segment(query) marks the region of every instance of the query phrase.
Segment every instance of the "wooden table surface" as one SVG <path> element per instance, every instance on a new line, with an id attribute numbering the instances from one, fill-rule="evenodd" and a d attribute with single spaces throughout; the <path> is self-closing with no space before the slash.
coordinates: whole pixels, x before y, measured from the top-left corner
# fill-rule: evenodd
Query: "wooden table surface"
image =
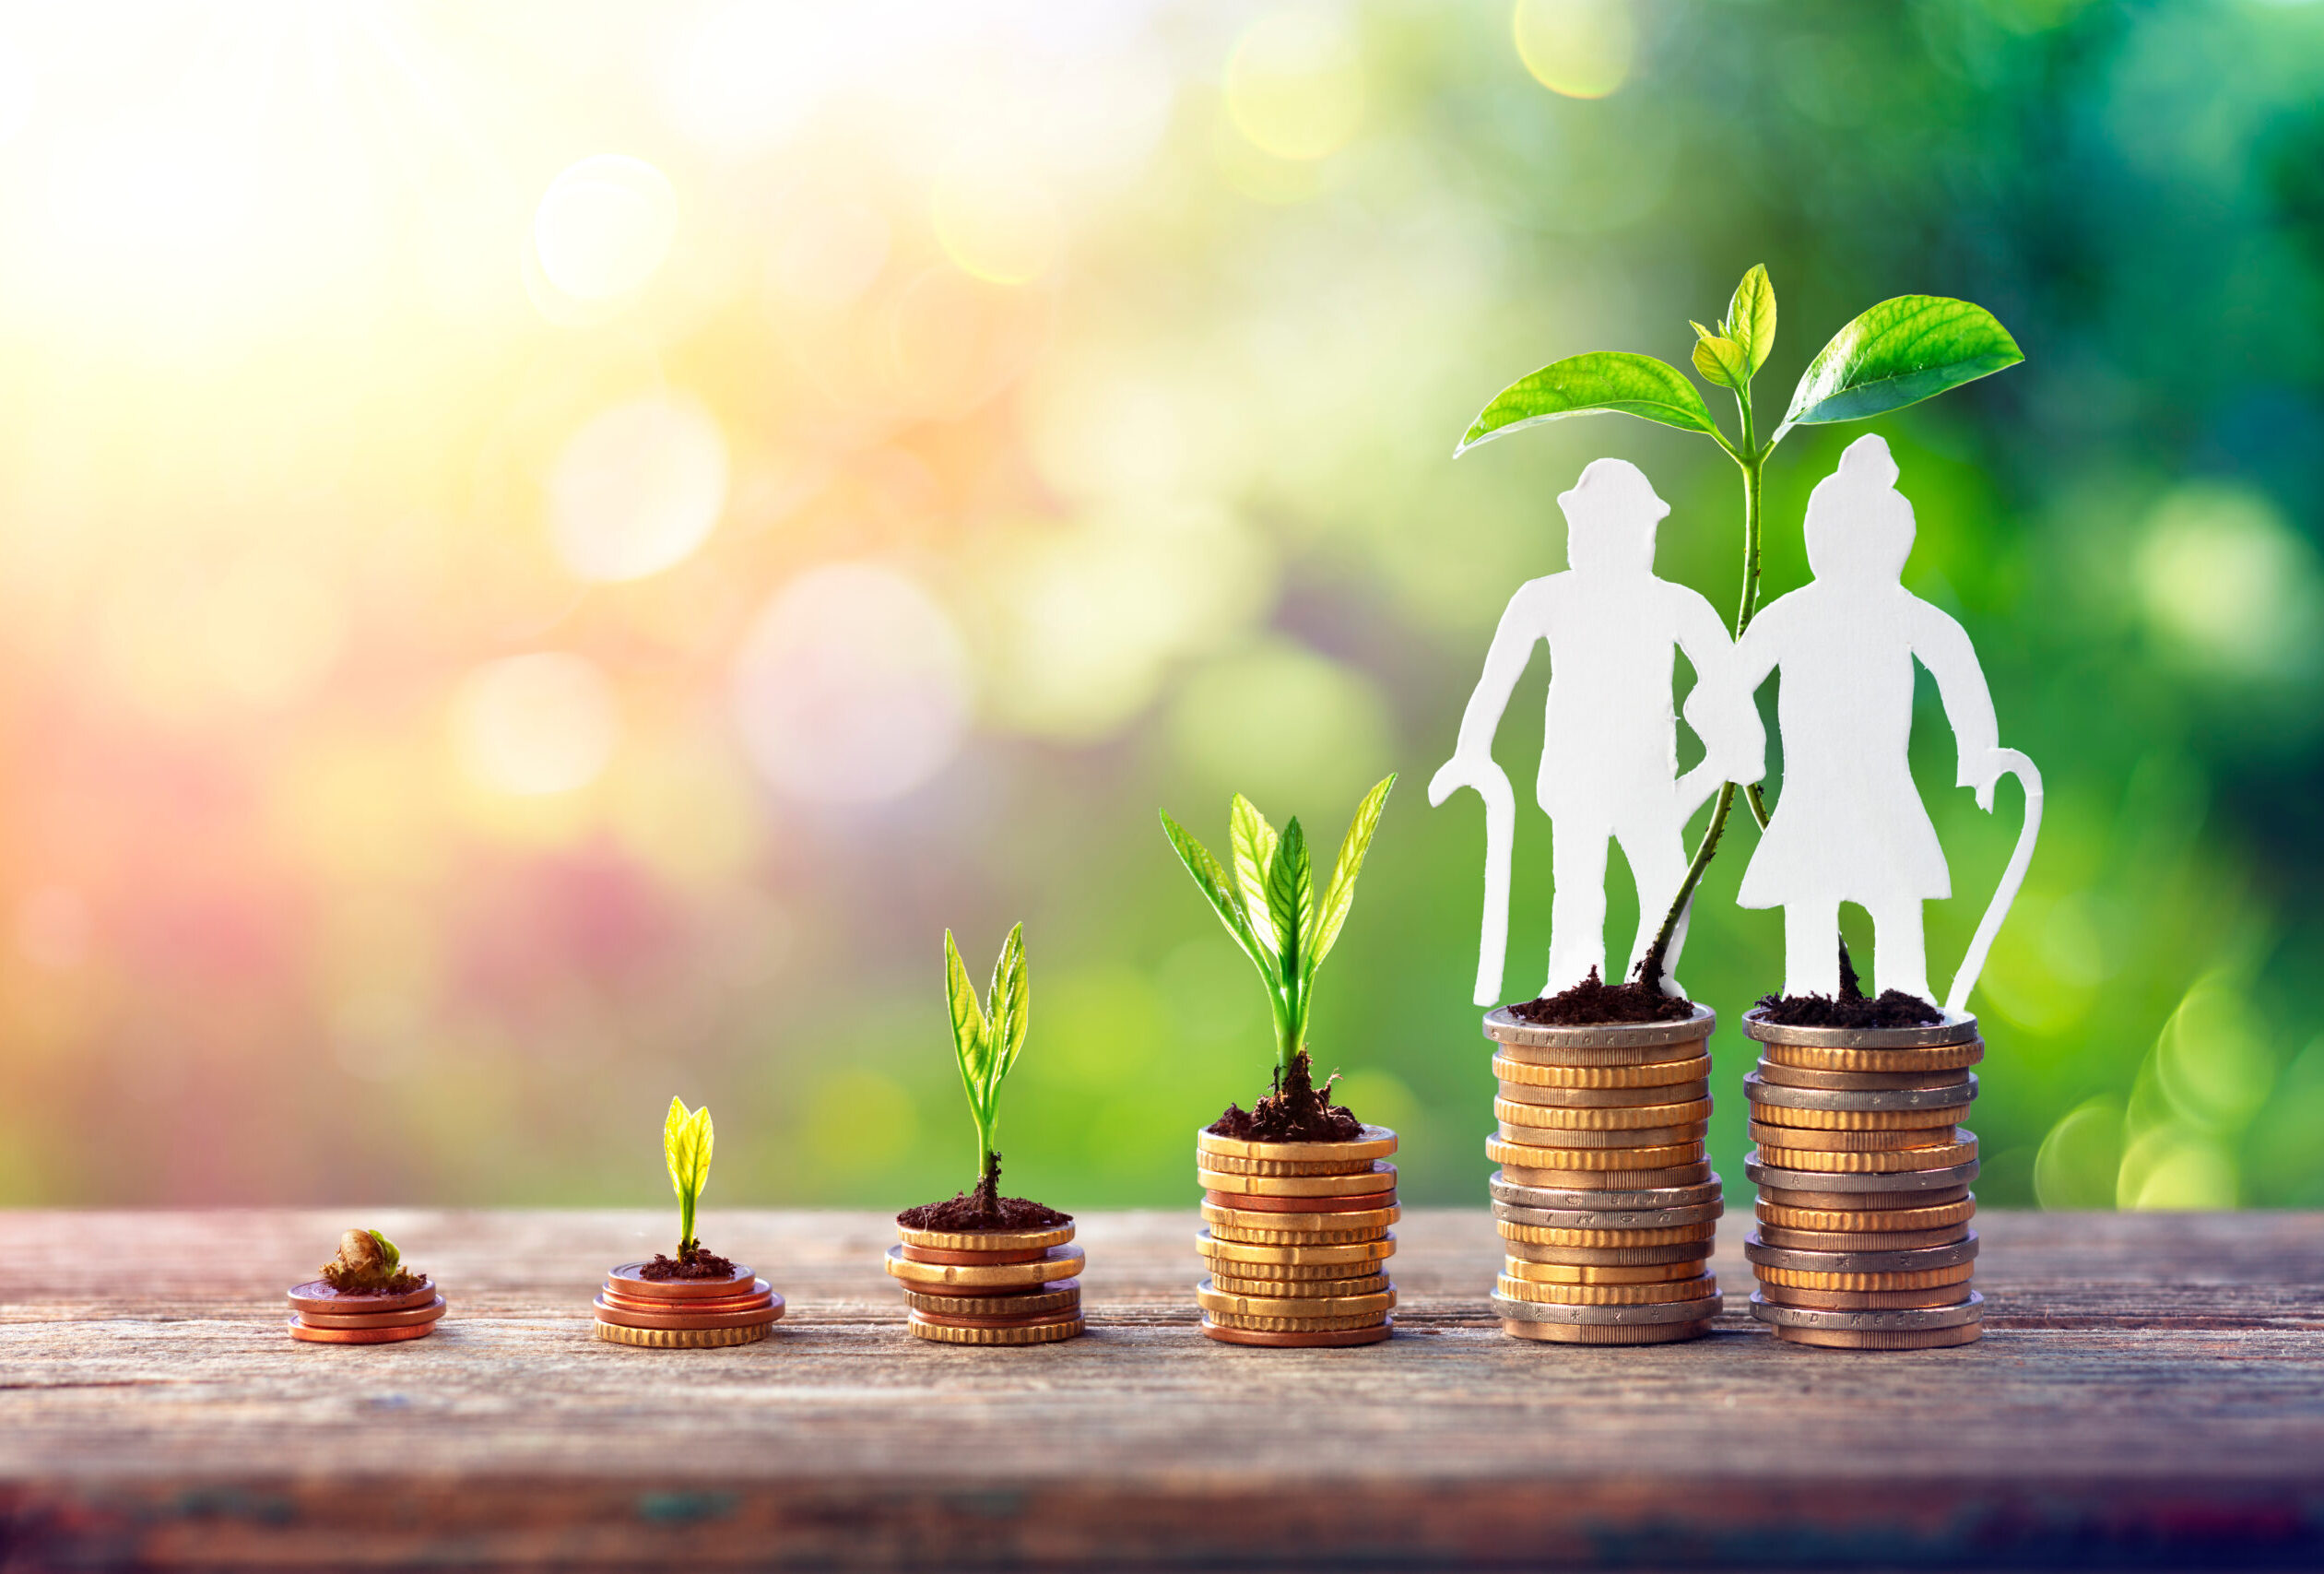
<path id="1" fill-rule="evenodd" d="M 1985 1341 L 1966 1350 L 1872 1355 L 1780 1347 L 1747 1319 L 1742 1217 L 1729 1216 L 1716 1262 L 1729 1308 L 1713 1337 L 1676 1347 L 1595 1350 L 1523 1343 L 1502 1336 L 1484 1300 L 1497 1250 L 1483 1210 L 1410 1211 L 1398 1229 L 1398 1337 L 1374 1349 L 1302 1352 L 1221 1348 L 1196 1332 L 1191 1213 L 1118 1213 L 1082 1221 L 1091 1334 L 1059 1347 L 984 1352 L 914 1341 L 880 1259 L 893 1228 L 879 1214 L 710 1212 L 711 1243 L 761 1269 L 790 1302 L 774 1339 L 737 1350 L 655 1353 L 594 1342 L 587 1306 L 605 1268 L 658 1246 L 672 1220 L 655 1213 L 0 1213 L 0 1567 L 773 1567 L 1350 1568 L 1555 1566 L 1973 1568 L 2055 1562 L 2314 1568 L 2324 1564 L 2324 1215 L 1983 1215 L 1978 1284 L 1989 1300 Z M 369 1349 L 299 1345 L 284 1334 L 281 1298 L 356 1221 L 384 1228 L 448 1295 L 452 1313 L 429 1340 Z"/>

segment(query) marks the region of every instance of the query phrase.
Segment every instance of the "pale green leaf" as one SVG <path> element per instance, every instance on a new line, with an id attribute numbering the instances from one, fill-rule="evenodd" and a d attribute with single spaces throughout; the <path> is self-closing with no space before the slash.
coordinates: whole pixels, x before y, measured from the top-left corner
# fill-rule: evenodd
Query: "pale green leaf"
<path id="1" fill-rule="evenodd" d="M 1315 937 L 1304 963 L 1311 976 L 1333 946 L 1351 907 L 1355 887 L 1370 845 L 1397 777 L 1393 772 L 1374 787 L 1360 804 L 1343 840 L 1320 909 Z"/>
<path id="2" fill-rule="evenodd" d="M 1941 297 L 1914 295 L 1895 298 L 1874 305 L 1841 329 L 1811 362 L 1798 385 L 1778 437 L 1791 426 L 1866 419 L 1900 408 L 2019 362 L 2024 357 L 2013 338 L 1989 313 L 1973 303 Z"/>
<path id="3" fill-rule="evenodd" d="M 1744 275 L 1730 302 L 1724 323 L 1725 336 L 1743 350 L 1746 382 L 1766 363 L 1775 340 L 1777 315 L 1775 296 L 1764 265 L 1756 265 Z"/>
<path id="4" fill-rule="evenodd" d="M 1748 385 L 1749 373 L 1745 364 L 1745 350 L 1732 340 L 1719 336 L 1705 336 L 1693 347 L 1693 359 L 1697 371 L 1707 380 L 1720 386 L 1740 390 Z M 1695 325 L 1699 333 L 1703 332 L 1699 325 Z"/>
<path id="5" fill-rule="evenodd" d="M 696 1109 L 690 1121 L 689 1141 L 691 1161 L 690 1190 L 698 1200 L 705 1189 L 713 1158 L 714 1133 L 711 1115 L 705 1105 Z"/>
<path id="6" fill-rule="evenodd" d="M 384 1267 L 391 1272 L 398 1267 L 401 1254 L 395 1245 L 377 1230 L 369 1230 L 369 1234 L 381 1251 Z"/>
<path id="7" fill-rule="evenodd" d="M 990 1056 L 991 1028 L 966 969 L 951 930 L 945 930 L 946 996 L 958 1063 L 972 1107 L 982 1108 L 982 1089 Z"/>
<path id="8" fill-rule="evenodd" d="M 680 1098 L 674 1096 L 666 1116 L 664 1137 L 666 1162 L 674 1191 L 682 1199 L 685 1194 L 684 1174 L 685 1167 L 681 1161 L 681 1150 L 688 1128 L 689 1114 Z"/>
<path id="9" fill-rule="evenodd" d="M 1029 973 L 1023 941 L 1023 924 L 1018 923 L 1006 940 L 996 968 L 992 989 L 993 1034 L 996 1048 L 992 1084 L 996 1091 L 1011 1070 L 1025 1043 L 1029 1026 Z"/>
<path id="10" fill-rule="evenodd" d="M 1269 866 L 1266 892 L 1268 911 L 1281 941 L 1281 976 L 1287 982 L 1302 977 L 1304 962 L 1314 935 L 1314 900 L 1309 850 L 1299 820 L 1294 816 L 1287 823 Z"/>
<path id="11" fill-rule="evenodd" d="M 1232 799 L 1230 819 L 1230 836 L 1234 876 L 1244 907 L 1262 945 L 1271 952 L 1280 952 L 1283 941 L 1271 923 L 1262 924 L 1256 920 L 1268 913 L 1266 893 L 1267 876 L 1278 842 L 1278 834 L 1256 808 L 1239 792 Z"/>
<path id="12" fill-rule="evenodd" d="M 1160 815 L 1166 835 L 1175 852 L 1230 933 L 1264 976 L 1274 976 L 1268 951 L 1261 945 L 1230 882 L 1230 877 L 1215 858 L 1163 810 Z"/>
<path id="13" fill-rule="evenodd" d="M 1456 456 L 1486 441 L 1538 422 L 1594 412 L 1624 413 L 1669 426 L 1716 436 L 1717 429 L 1698 389 L 1679 370 L 1651 357 L 1626 352 L 1589 352 L 1556 361 L 1506 387 L 1487 405 L 1456 449 Z"/>
<path id="14" fill-rule="evenodd" d="M 674 1097 L 665 1126 L 665 1152 L 673 1189 L 682 1202 L 690 1203 L 700 1196 L 704 1188 L 711 1161 L 714 1130 L 706 1106 L 689 1114 L 680 1099 Z"/>

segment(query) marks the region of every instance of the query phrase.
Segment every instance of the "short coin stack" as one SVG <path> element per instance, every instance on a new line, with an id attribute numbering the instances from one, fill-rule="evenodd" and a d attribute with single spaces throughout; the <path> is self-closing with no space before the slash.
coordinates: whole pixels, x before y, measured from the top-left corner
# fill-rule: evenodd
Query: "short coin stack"
<path id="1" fill-rule="evenodd" d="M 347 1344 L 370 1344 L 408 1341 L 427 1337 L 445 1313 L 446 1304 L 431 1279 L 423 1275 L 418 1287 L 406 1292 L 340 1292 L 321 1279 L 299 1285 L 287 1293 L 291 1313 L 287 1326 L 292 1338 L 302 1342 Z"/>
<path id="2" fill-rule="evenodd" d="M 1078 1275 L 1086 1260 L 1083 1249 L 1072 1243 L 1076 1226 L 1069 1221 L 1046 1228 L 967 1232 L 916 1229 L 899 1225 L 900 1244 L 887 1250 L 886 1270 L 902 1284 L 912 1334 L 933 1343 L 1011 1347 L 1073 1339 L 1085 1331 Z"/>
<path id="3" fill-rule="evenodd" d="M 1525 1024 L 1503 1007 L 1486 1014 L 1483 1032 L 1495 1045 L 1497 1134 L 1487 1139 L 1487 1155 L 1502 1166 L 1490 1184 L 1505 1260 L 1492 1299 L 1506 1333 L 1540 1342 L 1597 1344 L 1666 1343 L 1704 1335 L 1721 1308 L 1716 1282 L 1707 1266 L 1722 1206 L 1720 1182 L 1704 1156 L 1710 1111 L 1708 1042 L 1716 1013 L 1698 1005 L 1691 1017 L 1674 1022 L 1570 1026 Z"/>
<path id="4" fill-rule="evenodd" d="M 742 1344 L 765 1339 L 784 1310 L 784 1300 L 748 1266 L 738 1265 L 725 1278 L 646 1279 L 642 1273 L 643 1262 L 630 1262 L 613 1269 L 595 1301 L 596 1338 L 609 1342 L 652 1348 L 710 1348 Z"/>
<path id="5" fill-rule="evenodd" d="M 1320 1347 L 1368 1344 L 1391 1336 L 1396 1293 L 1386 1266 L 1395 1249 L 1396 1167 L 1386 1160 L 1397 1148 L 1396 1133 L 1386 1128 L 1366 1125 L 1355 1141 L 1257 1142 L 1197 1132 L 1197 1174 L 1205 1191 L 1197 1246 L 1209 1272 L 1197 1290 L 1206 1335 L 1220 1342 L 1258 1346 Z"/>
<path id="6" fill-rule="evenodd" d="M 1929 1027 L 1865 1029 L 1789 1027 L 1764 1023 L 1756 1010 L 1744 1017 L 1746 1033 L 1764 1045 L 1759 1068 L 1745 1080 L 1755 1144 L 1746 1171 L 1758 1187 L 1758 1228 L 1745 1247 L 1759 1281 L 1752 1312 L 1786 1343 L 1836 1348 L 1890 1350 L 1964 1345 L 1980 1336 L 1983 1298 L 1970 1287 L 1978 1240 L 1969 1223 L 1976 1205 L 1968 1186 L 1977 1171 L 1976 1134 L 1959 1124 L 1977 1093 L 1972 1067 L 1984 1054 L 1974 1017 L 1952 1017 Z"/>

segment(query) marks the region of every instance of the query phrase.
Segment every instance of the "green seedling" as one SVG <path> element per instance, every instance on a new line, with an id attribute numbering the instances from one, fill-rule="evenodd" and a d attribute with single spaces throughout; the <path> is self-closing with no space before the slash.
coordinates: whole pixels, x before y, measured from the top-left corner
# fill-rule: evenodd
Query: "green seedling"
<path id="1" fill-rule="evenodd" d="M 997 962 L 985 1005 L 980 1003 L 950 929 L 945 933 L 946 992 L 957 1061 L 976 1131 L 978 1147 L 978 1177 L 974 1195 L 987 1212 L 998 1211 L 1001 1156 L 996 1147 L 999 1090 L 1023 1048 L 1029 1024 L 1029 985 L 1021 922 L 1009 933 Z"/>
<path id="2" fill-rule="evenodd" d="M 1293 816 L 1280 834 L 1250 801 L 1238 793 L 1232 799 L 1230 827 L 1233 869 L 1232 876 L 1203 845 L 1163 811 L 1160 817 L 1170 843 L 1234 941 L 1256 968 L 1268 991 L 1274 1024 L 1278 1086 L 1304 1053 L 1314 979 L 1348 918 L 1359 873 L 1396 777 L 1393 773 L 1374 786 L 1361 802 L 1341 846 L 1320 906 L 1313 894 L 1310 851 L 1300 822 Z"/>
<path id="3" fill-rule="evenodd" d="M 673 1189 L 680 1201 L 681 1227 L 678 1258 L 682 1260 L 702 1249 L 695 1231 L 697 1205 L 706 1185 L 713 1154 L 714 1134 L 711 1116 L 706 1106 L 689 1113 L 681 1099 L 673 1097 L 666 1118 L 664 1138 L 666 1161 Z"/>
<path id="4" fill-rule="evenodd" d="M 1928 295 L 1903 295 L 1872 306 L 1839 330 L 1804 370 L 1782 419 L 1763 439 L 1753 405 L 1752 382 L 1769 358 L 1775 337 L 1777 302 L 1765 268 L 1756 265 L 1745 274 L 1716 327 L 1691 324 L 1698 338 L 1692 356 L 1698 374 L 1735 397 L 1740 427 L 1732 439 L 1723 432 L 1693 384 L 1679 369 L 1651 356 L 1624 352 L 1590 352 L 1560 360 L 1509 385 L 1489 402 L 1456 448 L 1455 456 L 1520 428 L 1570 416 L 1606 412 L 1625 414 L 1709 438 L 1740 467 L 1743 491 L 1743 583 L 1733 633 L 1739 640 L 1759 608 L 1763 472 L 1775 449 L 1795 427 L 1864 420 L 1904 408 L 2022 361 L 2020 347 L 1989 312 L 1968 302 Z M 1660 978 L 1671 937 L 1717 846 L 1737 793 L 1734 783 L 1723 785 L 1688 873 L 1636 976 L 1649 984 Z M 1769 818 L 1762 789 L 1754 784 L 1748 799 L 1762 827 Z"/>

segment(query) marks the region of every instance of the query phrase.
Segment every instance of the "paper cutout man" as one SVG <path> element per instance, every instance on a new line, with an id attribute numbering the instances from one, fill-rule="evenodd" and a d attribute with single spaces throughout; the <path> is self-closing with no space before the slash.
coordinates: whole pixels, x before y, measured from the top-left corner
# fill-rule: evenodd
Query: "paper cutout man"
<path id="1" fill-rule="evenodd" d="M 1619 841 L 1638 889 L 1640 923 L 1629 966 L 1637 966 L 1682 883 L 1689 861 L 1681 835 L 1686 822 L 1724 779 L 1753 780 L 1764 771 L 1764 734 L 1755 710 L 1735 679 L 1733 648 L 1721 621 L 1703 597 L 1652 573 L 1657 526 L 1669 511 L 1640 470 L 1623 460 L 1606 458 L 1592 463 L 1559 502 L 1568 522 L 1568 569 L 1522 586 L 1500 620 L 1481 677 L 1464 713 L 1455 753 L 1430 783 L 1433 805 L 1464 787 L 1479 791 L 1488 810 L 1487 894 L 1476 999 L 1480 1005 L 1498 1004 L 1505 943 L 1513 790 L 1492 754 L 1492 738 L 1538 640 L 1551 652 L 1545 741 L 1536 796 L 1553 825 L 1551 938 L 1545 995 L 1560 991 L 1603 966 L 1607 843 Z M 1679 777 L 1671 692 L 1674 647 L 1683 650 L 1698 675 L 1684 715 L 1706 746 L 1705 762 Z M 1679 994 L 1674 973 L 1687 930 L 1683 914 L 1666 954 L 1662 987 Z"/>
<path id="2" fill-rule="evenodd" d="M 2000 749 L 1994 704 L 1967 634 L 1951 616 L 1905 591 L 1899 581 L 1917 533 L 1911 504 L 1893 489 L 1899 471 L 1883 439 L 1866 435 L 1846 449 L 1837 470 L 1813 489 L 1803 527 L 1812 582 L 1766 606 L 1736 647 L 1742 692 L 1747 697 L 1780 667 L 1778 710 L 1784 773 L 1775 810 L 1740 883 L 1739 905 L 1785 908 L 1786 995 L 1836 994 L 1838 907 L 1850 900 L 1868 909 L 1875 926 L 1874 985 L 1930 1000 L 1921 903 L 1951 895 L 1949 869 L 1907 763 L 1917 658 L 1933 674 L 1957 744 L 1957 785 L 1975 788 L 1979 807 L 1990 811 L 2000 775 L 2017 773 L 2027 790 L 2027 823 L 2014 858 L 1955 985 L 1952 1009 L 1960 1011 L 2029 860 L 2040 809 L 2040 776 L 2022 753 Z"/>

